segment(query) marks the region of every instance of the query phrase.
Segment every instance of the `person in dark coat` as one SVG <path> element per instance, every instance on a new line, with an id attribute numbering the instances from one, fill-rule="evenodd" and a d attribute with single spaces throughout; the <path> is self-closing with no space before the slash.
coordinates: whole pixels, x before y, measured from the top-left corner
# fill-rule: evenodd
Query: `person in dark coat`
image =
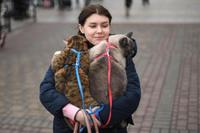
<path id="1" fill-rule="evenodd" d="M 149 5 L 150 4 L 149 0 L 142 0 L 142 3 L 145 7 L 145 5 Z"/>
<path id="2" fill-rule="evenodd" d="M 44 107 L 54 116 L 53 125 L 53 133 L 71 133 L 73 132 L 69 127 L 64 120 L 64 117 L 77 121 L 83 124 L 83 114 L 81 110 L 77 107 L 71 104 L 67 97 L 64 96 L 64 94 L 58 92 L 55 87 L 54 74 L 50 66 L 40 84 L 40 100 Z M 122 96 L 113 101 L 112 112 L 112 116 L 109 125 L 105 128 L 100 128 L 100 133 L 127 133 L 127 125 L 122 126 L 120 122 L 125 121 L 130 124 L 133 124 L 132 115 L 138 108 L 141 96 L 140 82 L 132 57 L 126 57 L 126 70 L 128 82 L 127 84 L 126 91 Z M 89 5 L 82 10 L 78 18 L 79 28 L 78 34 L 84 36 L 88 41 L 88 45 L 90 48 L 102 41 L 108 38 L 110 34 L 111 23 L 112 17 L 107 9 L 100 5 Z M 100 121 L 103 126 L 108 118 L 110 109 L 108 104 L 105 104 L 103 110 L 98 113 L 96 118 Z M 83 130 L 83 133 L 85 133 L 88 131 Z"/>
<path id="3" fill-rule="evenodd" d="M 125 4 L 126 16 L 129 17 L 130 15 L 130 11 L 132 4 L 132 0 L 125 0 Z"/>
<path id="4" fill-rule="evenodd" d="M 29 8 L 30 0 L 13 0 L 13 18 L 16 20 L 20 20 L 29 18 L 30 16 L 28 12 Z"/>
<path id="5" fill-rule="evenodd" d="M 70 0 L 58 0 L 58 6 L 60 10 L 66 9 L 64 8 L 71 9 L 72 7 L 72 1 Z"/>
<path id="6" fill-rule="evenodd" d="M 4 19 L 1 17 L 5 17 L 5 13 L 1 16 L 0 17 L 0 48 L 3 48 L 4 47 L 7 34 L 4 30 L 3 32 L 3 28 L 2 21 L 1 19 Z M 2 4 L 3 0 L 0 0 L 0 14 L 2 14 Z"/>

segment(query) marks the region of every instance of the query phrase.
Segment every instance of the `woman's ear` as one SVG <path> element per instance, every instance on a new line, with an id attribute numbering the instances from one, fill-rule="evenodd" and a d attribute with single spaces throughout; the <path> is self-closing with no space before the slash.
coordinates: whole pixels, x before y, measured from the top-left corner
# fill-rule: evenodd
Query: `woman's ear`
<path id="1" fill-rule="evenodd" d="M 79 25 L 79 29 L 82 34 L 84 34 L 84 30 L 82 25 L 80 23 Z"/>

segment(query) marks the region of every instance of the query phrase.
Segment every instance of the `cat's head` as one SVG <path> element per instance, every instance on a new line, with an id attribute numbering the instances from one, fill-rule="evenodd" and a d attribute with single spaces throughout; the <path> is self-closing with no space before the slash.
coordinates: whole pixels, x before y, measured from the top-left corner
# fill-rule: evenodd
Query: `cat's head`
<path id="1" fill-rule="evenodd" d="M 109 42 L 110 42 L 116 45 L 120 48 L 123 55 L 123 56 L 128 57 L 134 57 L 136 55 L 137 51 L 137 46 L 135 41 L 132 37 L 132 34 L 134 33 L 130 32 L 126 34 L 121 34 L 111 35 L 109 38 Z"/>
<path id="2" fill-rule="evenodd" d="M 75 36 L 71 36 L 65 40 L 64 41 L 64 42 L 66 46 L 66 48 L 72 49 L 71 48 L 78 50 L 76 51 L 84 51 L 88 50 L 88 46 L 87 41 L 85 38 L 85 37 L 78 35 L 73 35 Z"/>

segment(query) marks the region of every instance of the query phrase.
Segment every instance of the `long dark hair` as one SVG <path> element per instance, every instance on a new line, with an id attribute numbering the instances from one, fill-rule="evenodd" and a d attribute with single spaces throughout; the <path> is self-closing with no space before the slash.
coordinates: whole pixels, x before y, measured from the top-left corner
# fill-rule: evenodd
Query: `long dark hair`
<path id="1" fill-rule="evenodd" d="M 111 24 L 112 17 L 110 13 L 106 8 L 99 4 L 91 4 L 91 5 L 84 7 L 82 11 L 80 13 L 78 19 L 78 23 L 82 26 L 84 25 L 87 18 L 93 14 L 96 14 L 104 16 L 108 18 L 109 20 L 109 24 Z M 78 33 L 79 35 L 83 35 L 80 31 L 79 29 Z"/>

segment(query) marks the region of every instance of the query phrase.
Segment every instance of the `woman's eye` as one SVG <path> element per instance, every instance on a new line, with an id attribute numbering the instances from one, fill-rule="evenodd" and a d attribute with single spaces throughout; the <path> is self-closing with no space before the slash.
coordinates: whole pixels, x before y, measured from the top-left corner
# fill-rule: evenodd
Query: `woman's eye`
<path id="1" fill-rule="evenodd" d="M 91 28 L 95 28 L 97 26 L 93 25 L 88 26 Z"/>
<path id="2" fill-rule="evenodd" d="M 106 25 L 102 25 L 103 28 L 107 28 L 108 27 L 107 23 Z"/>

